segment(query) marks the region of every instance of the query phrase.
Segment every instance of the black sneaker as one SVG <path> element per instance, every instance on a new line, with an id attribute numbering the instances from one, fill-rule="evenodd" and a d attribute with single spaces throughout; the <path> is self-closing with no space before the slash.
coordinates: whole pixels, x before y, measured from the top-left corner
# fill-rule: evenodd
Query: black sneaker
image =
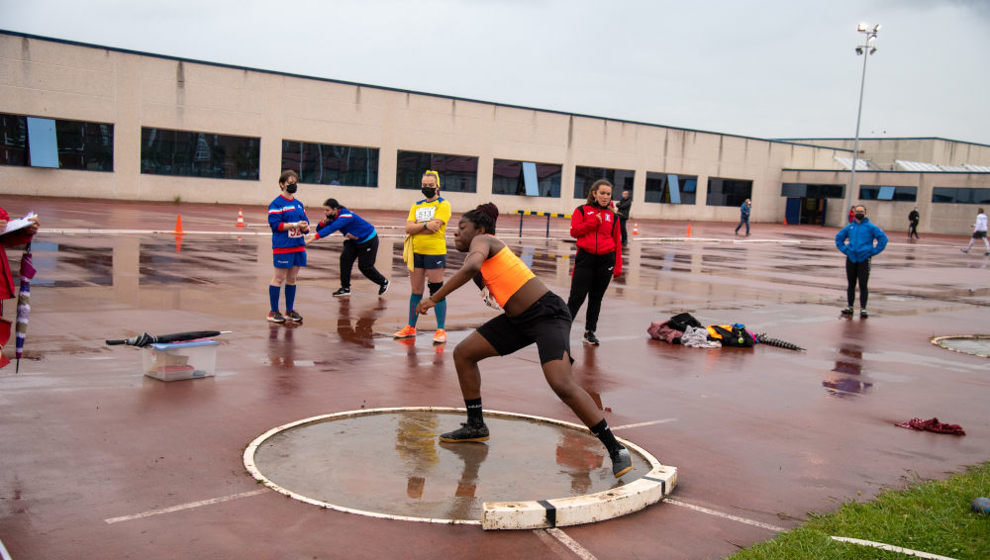
<path id="1" fill-rule="evenodd" d="M 841 313 L 843 315 L 847 315 L 851 316 L 854 312 L 852 307 L 847 307 L 843 309 L 842 308 Z"/>
<path id="2" fill-rule="evenodd" d="M 267 319 L 270 322 L 277 323 L 281 324 L 286 322 L 285 317 L 277 310 L 269 312 Z"/>
<path id="3" fill-rule="evenodd" d="M 390 281 L 386 280 L 385 283 L 380 286 L 378 292 L 378 296 L 380 297 L 384 295 L 388 290 L 390 285 Z"/>
<path id="4" fill-rule="evenodd" d="M 462 427 L 453 431 L 441 434 L 438 439 L 442 442 L 454 443 L 467 442 L 481 442 L 489 440 L 489 431 L 487 427 L 483 422 L 479 424 L 470 422 L 461 423 Z"/>
<path id="5" fill-rule="evenodd" d="M 632 465 L 630 453 L 625 447 L 621 447 L 615 452 L 610 454 L 610 458 L 612 462 L 612 468 L 614 477 L 619 478 L 625 474 L 632 470 Z"/>
<path id="6" fill-rule="evenodd" d="M 302 316 L 293 310 L 289 310 L 286 314 L 286 319 L 291 322 L 302 322 L 303 320 Z"/>
<path id="7" fill-rule="evenodd" d="M 349 296 L 351 292 L 349 288 L 342 287 L 332 293 L 332 296 L 337 297 L 345 297 Z"/>
<path id="8" fill-rule="evenodd" d="M 866 309 L 861 309 L 860 313 L 860 317 L 863 319 L 870 317 Z"/>
<path id="9" fill-rule="evenodd" d="M 585 343 L 597 346 L 601 343 L 600 342 L 595 335 L 594 331 L 586 331 L 584 335 L 584 341 Z"/>

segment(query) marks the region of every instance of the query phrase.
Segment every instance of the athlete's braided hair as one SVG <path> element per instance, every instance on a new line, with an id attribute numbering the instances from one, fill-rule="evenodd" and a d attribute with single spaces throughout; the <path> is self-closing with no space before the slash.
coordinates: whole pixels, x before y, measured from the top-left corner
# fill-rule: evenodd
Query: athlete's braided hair
<path id="1" fill-rule="evenodd" d="M 496 233 L 495 229 L 496 223 L 499 213 L 497 206 L 490 202 L 480 205 L 472 210 L 465 213 L 462 218 L 468 220 L 477 228 L 484 228 L 486 233 L 492 234 Z"/>

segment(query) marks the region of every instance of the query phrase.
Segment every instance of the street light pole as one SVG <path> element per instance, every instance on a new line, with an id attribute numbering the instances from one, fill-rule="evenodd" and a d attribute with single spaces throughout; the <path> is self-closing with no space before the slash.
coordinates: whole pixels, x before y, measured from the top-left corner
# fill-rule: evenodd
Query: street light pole
<path id="1" fill-rule="evenodd" d="M 851 208 L 855 183 L 855 177 L 857 162 L 859 151 L 859 136 L 867 62 L 869 56 L 875 53 L 877 49 L 875 45 L 876 37 L 881 27 L 880 23 L 872 26 L 864 23 L 860 23 L 857 28 L 858 31 L 865 34 L 865 39 L 864 44 L 856 47 L 856 53 L 863 56 L 863 68 L 862 73 L 856 124 L 853 155 L 848 191 L 845 200 Z"/>

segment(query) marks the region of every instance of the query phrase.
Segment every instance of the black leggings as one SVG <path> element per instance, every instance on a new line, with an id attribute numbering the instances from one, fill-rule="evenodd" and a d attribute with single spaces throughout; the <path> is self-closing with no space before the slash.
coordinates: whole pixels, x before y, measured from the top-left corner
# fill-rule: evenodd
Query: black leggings
<path id="1" fill-rule="evenodd" d="M 354 261 L 358 260 L 358 269 L 370 280 L 381 287 L 387 281 L 384 277 L 375 267 L 379 243 L 379 239 L 377 235 L 370 240 L 361 244 L 349 239 L 345 240 L 340 258 L 340 269 L 341 287 L 350 288 L 351 274 Z"/>
<path id="2" fill-rule="evenodd" d="M 567 304 L 572 318 L 576 318 L 578 311 L 587 296 L 588 302 L 585 326 L 586 330 L 594 332 L 597 326 L 602 300 L 613 274 L 616 258 L 615 252 L 602 255 L 591 254 L 582 249 L 578 249 L 575 261 L 570 292 Z"/>
<path id="3" fill-rule="evenodd" d="M 860 291 L 860 305 L 861 309 L 867 309 L 868 291 L 868 282 L 870 271 L 870 258 L 854 264 L 847 256 L 846 265 L 846 273 L 848 285 L 847 290 L 847 300 L 849 308 L 853 306 L 855 298 L 856 285 L 858 280 Z"/>

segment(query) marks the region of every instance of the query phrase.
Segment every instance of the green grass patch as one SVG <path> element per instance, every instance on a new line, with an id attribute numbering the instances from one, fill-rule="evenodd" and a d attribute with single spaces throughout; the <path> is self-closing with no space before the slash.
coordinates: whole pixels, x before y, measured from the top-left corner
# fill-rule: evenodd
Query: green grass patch
<path id="1" fill-rule="evenodd" d="M 846 502 L 833 514 L 810 513 L 808 522 L 804 526 L 778 535 L 774 538 L 732 555 L 731 560 L 854 559 L 872 560 L 877 559 L 903 560 L 909 556 L 876 548 L 831 540 L 831 536 L 857 538 L 963 560 L 990 560 L 990 514 L 978 514 L 969 509 L 972 499 L 979 496 L 990 497 L 990 463 L 984 463 L 943 481 L 916 482 L 903 490 L 886 490 L 869 503 Z"/>

